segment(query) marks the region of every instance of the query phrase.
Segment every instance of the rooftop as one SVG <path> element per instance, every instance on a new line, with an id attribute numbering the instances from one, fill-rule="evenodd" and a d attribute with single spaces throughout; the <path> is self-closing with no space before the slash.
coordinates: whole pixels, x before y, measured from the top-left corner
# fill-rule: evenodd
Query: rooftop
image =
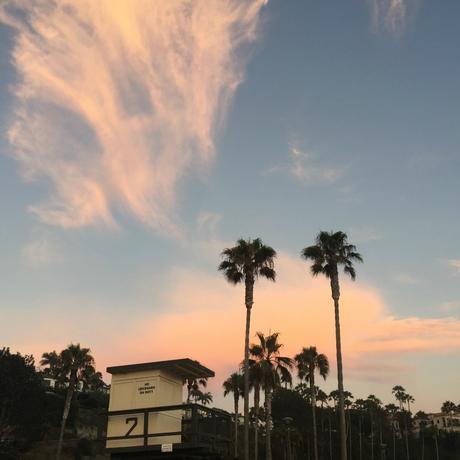
<path id="1" fill-rule="evenodd" d="M 108 373 L 113 374 L 129 373 L 150 370 L 166 370 L 182 378 L 189 378 L 193 379 L 214 377 L 216 373 L 202 365 L 197 361 L 186 358 L 178 359 L 145 363 L 122 365 L 109 367 L 106 369 Z"/>

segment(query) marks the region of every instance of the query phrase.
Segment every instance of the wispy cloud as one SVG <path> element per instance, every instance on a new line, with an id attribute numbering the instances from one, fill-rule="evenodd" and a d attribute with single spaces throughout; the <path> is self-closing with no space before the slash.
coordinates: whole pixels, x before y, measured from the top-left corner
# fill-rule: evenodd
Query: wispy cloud
<path id="1" fill-rule="evenodd" d="M 362 227 L 355 227 L 351 228 L 349 234 L 352 235 L 354 241 L 358 243 L 366 242 L 375 241 L 381 240 L 383 238 L 382 233 L 373 227 L 364 226 Z"/>
<path id="2" fill-rule="evenodd" d="M 419 280 L 415 277 L 409 274 L 404 273 L 394 274 L 393 278 L 397 283 L 405 285 L 415 285 L 419 283 Z"/>
<path id="3" fill-rule="evenodd" d="M 460 311 L 460 300 L 451 300 L 453 301 L 448 301 L 441 304 L 439 308 L 441 312 L 448 313 L 453 313 L 457 311 Z"/>
<path id="4" fill-rule="evenodd" d="M 398 36 L 404 29 L 406 24 L 407 14 L 407 0 L 371 0 L 372 18 L 373 26 L 375 30 L 379 30 L 383 28 L 390 33 Z"/>
<path id="5" fill-rule="evenodd" d="M 448 262 L 450 267 L 451 267 L 456 275 L 460 275 L 460 259 L 450 259 Z"/>
<path id="6" fill-rule="evenodd" d="M 288 157 L 287 161 L 278 165 L 272 166 L 262 171 L 262 175 L 269 175 L 280 172 L 287 172 L 302 182 L 315 183 L 332 183 L 338 180 L 344 173 L 342 169 L 335 167 L 324 166 L 319 164 L 314 154 L 302 149 L 295 143 L 289 143 Z"/>
<path id="7" fill-rule="evenodd" d="M 39 268 L 45 266 L 58 264 L 63 261 L 63 257 L 56 245 L 53 241 L 46 237 L 42 236 L 31 241 L 24 246 L 21 251 L 21 261 L 27 266 L 33 268 Z"/>
<path id="8" fill-rule="evenodd" d="M 302 180 L 310 181 L 313 180 L 317 180 L 323 182 L 334 182 L 343 175 L 343 171 L 338 168 L 315 165 L 313 155 L 309 152 L 303 151 L 295 145 L 290 145 L 290 172 L 296 177 Z"/>
<path id="9" fill-rule="evenodd" d="M 12 26 L 16 33 L 12 57 L 19 79 L 14 91 L 18 103 L 9 132 L 9 138 L 26 179 L 48 179 L 52 188 L 51 200 L 31 208 L 43 221 L 64 227 L 74 227 L 100 223 L 115 226 L 114 211 L 127 209 L 143 223 L 170 234 L 177 233 L 174 216 L 175 186 L 182 176 L 192 168 L 203 169 L 214 155 L 214 134 L 223 120 L 231 99 L 243 77 L 248 45 L 256 39 L 263 1 L 222 0 L 218 2 L 179 0 L 158 1 L 136 0 L 125 2 L 82 0 L 76 3 L 46 0 L 35 2 L 8 0 L 0 5 L 0 21 Z"/>

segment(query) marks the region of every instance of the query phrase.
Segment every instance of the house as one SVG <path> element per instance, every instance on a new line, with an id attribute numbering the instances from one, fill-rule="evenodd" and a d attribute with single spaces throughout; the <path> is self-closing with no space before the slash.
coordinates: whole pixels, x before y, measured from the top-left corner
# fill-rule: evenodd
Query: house
<path id="1" fill-rule="evenodd" d="M 432 425 L 441 430 L 449 431 L 453 431 L 460 432 L 460 413 L 455 413 L 453 412 L 448 414 L 440 412 L 440 413 L 429 414 L 428 417 Z"/>

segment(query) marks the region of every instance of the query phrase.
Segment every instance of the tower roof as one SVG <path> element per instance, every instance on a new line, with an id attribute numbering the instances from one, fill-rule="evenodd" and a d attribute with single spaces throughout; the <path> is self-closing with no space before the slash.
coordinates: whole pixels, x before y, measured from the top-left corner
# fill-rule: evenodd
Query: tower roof
<path id="1" fill-rule="evenodd" d="M 172 373 L 182 378 L 189 378 L 193 379 L 214 377 L 216 373 L 202 365 L 197 361 L 186 358 L 178 359 L 162 361 L 114 366 L 109 367 L 106 369 L 109 374 L 118 374 L 136 372 L 151 370 L 164 370 Z"/>

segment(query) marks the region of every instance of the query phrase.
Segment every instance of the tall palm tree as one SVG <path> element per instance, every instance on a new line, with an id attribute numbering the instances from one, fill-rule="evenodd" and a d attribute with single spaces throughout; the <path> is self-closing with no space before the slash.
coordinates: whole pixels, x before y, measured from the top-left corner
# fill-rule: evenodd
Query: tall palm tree
<path id="1" fill-rule="evenodd" d="M 224 392 L 224 396 L 229 395 L 227 394 L 232 393 L 234 398 L 234 457 L 237 458 L 238 456 L 238 425 L 239 399 L 243 396 L 244 392 L 244 383 L 243 376 L 240 374 L 235 372 L 230 375 L 223 383 Z"/>
<path id="2" fill-rule="evenodd" d="M 254 392 L 254 416 L 255 420 L 254 425 L 254 456 L 255 460 L 258 460 L 258 439 L 259 423 L 260 401 L 260 392 L 263 388 L 264 380 L 263 369 L 259 362 L 252 359 L 250 359 L 249 371 L 250 381 L 250 385 Z"/>
<path id="3" fill-rule="evenodd" d="M 355 246 L 348 243 L 348 236 L 343 232 L 328 232 L 322 231 L 317 235 L 315 244 L 303 249 L 302 256 L 308 261 L 312 261 L 311 270 L 312 275 L 316 276 L 321 274 L 327 277 L 330 281 L 332 296 L 334 301 L 335 319 L 336 347 L 339 402 L 340 440 L 340 456 L 341 460 L 347 460 L 346 432 L 346 428 L 343 387 L 343 370 L 341 346 L 340 321 L 339 308 L 340 289 L 339 278 L 339 266 L 343 266 L 344 273 L 351 277 L 353 281 L 356 277 L 356 273 L 353 262 L 362 262 L 362 257 L 356 250 Z"/>
<path id="4" fill-rule="evenodd" d="M 245 286 L 245 296 L 246 318 L 245 335 L 244 358 L 244 431 L 244 460 L 249 460 L 249 344 L 251 311 L 253 304 L 253 295 L 255 282 L 260 276 L 275 281 L 276 275 L 274 268 L 274 260 L 276 256 L 276 251 L 269 246 L 264 245 L 260 237 L 253 240 L 239 239 L 234 247 L 224 249 L 220 255 L 223 259 L 218 268 L 229 282 L 235 285 L 244 282 Z"/>
<path id="5" fill-rule="evenodd" d="M 276 332 L 266 336 L 258 331 L 257 336 L 260 343 L 251 345 L 250 349 L 250 353 L 253 358 L 261 367 L 263 374 L 265 397 L 265 408 L 266 418 L 265 422 L 266 428 L 266 460 L 272 460 L 271 439 L 271 431 L 272 425 L 271 412 L 272 396 L 273 390 L 280 386 L 281 382 L 292 382 L 290 370 L 293 366 L 293 362 L 292 358 L 280 356 L 280 350 L 283 345 L 278 342 L 279 334 Z"/>
<path id="6" fill-rule="evenodd" d="M 59 439 L 56 456 L 56 460 L 60 460 L 65 427 L 73 395 L 78 383 L 88 372 L 88 367 L 94 367 L 94 359 L 90 353 L 90 348 L 81 348 L 80 344 L 70 344 L 67 348 L 61 351 L 59 355 L 60 369 L 60 375 L 64 376 L 68 383 L 67 392 L 63 412 Z M 41 366 L 51 366 L 49 354 L 44 354 L 41 361 Z"/>
<path id="7" fill-rule="evenodd" d="M 325 381 L 329 372 L 329 362 L 327 356 L 324 354 L 319 354 L 315 346 L 311 346 L 308 348 L 303 348 L 301 352 L 295 356 L 295 359 L 298 371 L 298 375 L 300 379 L 304 379 L 308 381 L 310 386 L 313 430 L 313 442 L 314 460 L 318 460 L 317 434 L 316 417 L 316 400 L 315 377 L 315 372 L 319 372 L 320 375 Z"/>
<path id="8" fill-rule="evenodd" d="M 401 385 L 397 385 L 392 388 L 392 393 L 395 397 L 395 399 L 399 402 L 401 413 L 403 414 L 405 423 L 404 432 L 406 455 L 407 460 L 411 459 L 410 458 L 409 446 L 408 435 L 408 427 L 407 414 L 404 414 L 403 404 L 407 402 L 409 398 L 412 398 Z"/>

